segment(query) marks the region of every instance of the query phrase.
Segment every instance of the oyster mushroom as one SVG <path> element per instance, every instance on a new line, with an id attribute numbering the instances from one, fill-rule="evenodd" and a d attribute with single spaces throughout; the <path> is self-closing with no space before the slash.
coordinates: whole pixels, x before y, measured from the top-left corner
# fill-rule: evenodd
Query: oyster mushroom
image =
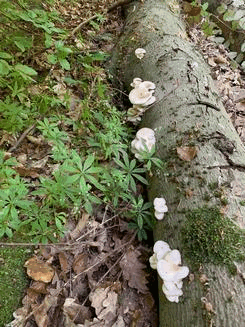
<path id="1" fill-rule="evenodd" d="M 149 259 L 151 267 L 154 269 L 157 269 L 159 276 L 162 278 L 163 282 L 162 290 L 166 297 L 169 301 L 179 303 L 179 298 L 183 293 L 182 288 L 183 284 L 182 279 L 186 277 L 189 273 L 189 268 L 185 266 L 181 266 L 181 256 L 179 250 L 171 250 L 169 246 L 166 242 L 162 241 L 157 241 L 155 244 L 153 249 L 154 253 Z"/>
<path id="2" fill-rule="evenodd" d="M 137 58 L 141 60 L 144 56 L 146 52 L 146 50 L 142 48 L 138 48 L 135 50 L 135 54 Z"/>
<path id="3" fill-rule="evenodd" d="M 155 213 L 155 217 L 159 220 L 163 219 L 164 215 L 164 213 L 168 211 L 168 206 L 167 208 L 166 202 L 164 198 L 155 198 L 153 203 L 154 205 Z"/>
<path id="4" fill-rule="evenodd" d="M 155 135 L 153 130 L 149 128 L 142 128 L 136 133 L 136 137 L 135 138 L 131 143 L 131 151 L 136 155 L 134 156 L 138 159 L 143 159 L 142 152 L 146 152 L 144 151 L 150 152 L 154 149 L 156 140 L 155 139 Z"/>
<path id="5" fill-rule="evenodd" d="M 135 88 L 129 93 L 129 98 L 130 102 L 134 105 L 140 105 L 143 107 L 145 107 L 154 103 L 156 99 L 153 95 L 155 88 L 155 84 L 149 81 L 144 81 L 144 82 L 139 78 L 134 78 L 133 83 L 130 84 Z"/>

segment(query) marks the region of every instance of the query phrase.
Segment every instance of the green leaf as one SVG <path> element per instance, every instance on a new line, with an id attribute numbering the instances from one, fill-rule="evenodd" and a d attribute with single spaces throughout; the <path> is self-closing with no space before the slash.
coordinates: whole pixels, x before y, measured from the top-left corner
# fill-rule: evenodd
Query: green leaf
<path id="1" fill-rule="evenodd" d="M 5 231 L 6 235 L 10 238 L 12 238 L 13 234 L 12 230 L 8 227 L 6 227 Z"/>
<path id="2" fill-rule="evenodd" d="M 11 59 L 12 57 L 12 55 L 6 52 L 0 52 L 0 58 L 7 59 Z"/>
<path id="3" fill-rule="evenodd" d="M 244 17 L 240 19 L 239 22 L 240 27 L 244 30 L 245 30 L 245 17 Z"/>
<path id="4" fill-rule="evenodd" d="M 57 227 L 62 233 L 64 231 L 64 227 L 61 221 L 58 217 L 55 217 L 56 228 Z"/>
<path id="5" fill-rule="evenodd" d="M 207 10 L 209 5 L 207 1 L 206 3 L 205 3 L 201 6 L 203 11 L 206 11 Z"/>
<path id="6" fill-rule="evenodd" d="M 133 178 L 130 178 L 130 186 L 132 190 L 132 191 L 136 193 L 137 190 L 136 185 L 136 184 Z"/>
<path id="7" fill-rule="evenodd" d="M 62 68 L 66 70 L 70 70 L 71 69 L 69 61 L 66 59 L 59 59 L 59 62 Z"/>
<path id="8" fill-rule="evenodd" d="M 91 166 L 93 163 L 95 159 L 93 155 L 89 155 L 87 159 L 85 160 L 83 168 L 85 172 L 89 167 L 91 167 Z"/>
<path id="9" fill-rule="evenodd" d="M 2 75 L 3 76 L 8 74 L 10 70 L 10 66 L 9 66 L 8 62 L 2 59 L 0 59 L 0 75 Z"/>
<path id="10" fill-rule="evenodd" d="M 143 225 L 144 221 L 143 223 L 143 219 L 142 216 L 138 216 L 137 218 L 137 222 L 139 229 L 142 229 Z"/>
<path id="11" fill-rule="evenodd" d="M 53 54 L 48 54 L 47 57 L 48 62 L 51 64 L 56 64 L 57 62 L 57 56 Z"/>
<path id="12" fill-rule="evenodd" d="M 20 64 L 18 64 L 14 66 L 14 69 L 19 72 L 23 73 L 30 76 L 35 76 L 39 74 L 32 68 L 28 66 Z"/>
<path id="13" fill-rule="evenodd" d="M 134 174 L 132 175 L 144 184 L 148 185 L 149 184 L 147 180 L 143 177 L 142 176 L 137 174 Z"/>
<path id="14" fill-rule="evenodd" d="M 50 34 L 46 33 L 45 34 L 45 46 L 46 48 L 50 48 L 52 46 L 53 42 L 52 36 Z"/>
<path id="15" fill-rule="evenodd" d="M 245 42 L 243 42 L 241 46 L 241 52 L 245 52 Z"/>
<path id="16" fill-rule="evenodd" d="M 223 16 L 223 20 L 226 21 L 232 21 L 234 20 L 235 12 L 234 10 L 230 9 L 228 9 Z"/>

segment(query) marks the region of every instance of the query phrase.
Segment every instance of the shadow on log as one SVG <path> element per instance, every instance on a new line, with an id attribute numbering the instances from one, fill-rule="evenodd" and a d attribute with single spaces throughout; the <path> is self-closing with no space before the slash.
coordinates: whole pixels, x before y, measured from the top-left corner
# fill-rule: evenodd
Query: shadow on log
<path id="1" fill-rule="evenodd" d="M 145 113 L 140 127 L 147 127 L 154 130 L 157 141 L 157 154 L 167 165 L 166 171 L 154 170 L 153 176 L 149 178 L 150 185 L 148 194 L 151 201 L 156 197 L 162 197 L 166 199 L 169 211 L 162 221 L 158 222 L 154 231 L 155 240 L 163 240 L 170 244 L 171 249 L 178 249 L 182 256 L 183 264 L 189 266 L 191 274 L 184 282 L 183 290 L 184 294 L 178 304 L 167 301 L 161 290 L 162 283 L 159 279 L 159 311 L 161 327 L 201 327 L 205 326 L 228 327 L 236 327 L 245 326 L 245 307 L 244 262 L 238 262 L 242 250 L 238 248 L 244 238 L 238 235 L 245 225 L 245 201 L 245 150 L 229 118 L 215 89 L 207 64 L 194 46 L 188 41 L 184 25 L 180 20 L 179 7 L 176 1 L 146 0 L 142 2 L 134 2 L 128 7 L 125 28 L 113 55 L 112 66 L 118 69 L 113 71 L 114 79 L 121 82 L 127 95 L 131 89 L 130 85 L 135 77 L 154 82 L 156 86 L 155 96 L 157 100 Z M 195 157 L 188 160 L 182 158 L 178 153 L 194 147 L 198 150 Z M 135 49 L 140 47 L 146 50 L 145 58 L 139 60 L 134 53 Z"/>

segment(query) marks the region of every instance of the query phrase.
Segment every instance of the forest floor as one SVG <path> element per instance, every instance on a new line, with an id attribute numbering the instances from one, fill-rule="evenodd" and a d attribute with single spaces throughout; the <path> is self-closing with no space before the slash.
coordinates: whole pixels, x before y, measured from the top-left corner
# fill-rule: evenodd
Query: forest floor
<path id="1" fill-rule="evenodd" d="M 0 175 L 2 179 L 0 187 L 4 196 L 0 197 L 0 210 L 12 204 L 4 225 L 0 225 L 1 244 L 0 251 L 0 327 L 7 323 L 12 327 L 63 327 L 103 326 L 114 327 L 134 326 L 139 327 L 158 327 L 157 300 L 157 277 L 148 264 L 153 242 L 146 222 L 153 216 L 152 207 L 147 203 L 145 177 L 148 172 L 144 162 L 136 162 L 130 151 L 130 143 L 136 132 L 136 127 L 127 122 L 128 97 L 123 91 L 115 89 L 109 82 L 112 78 L 106 69 L 111 51 L 123 30 L 122 6 L 112 7 L 114 0 L 79 1 L 51 1 L 32 1 L 33 7 L 20 6 L 21 17 L 16 22 L 22 30 L 33 28 L 32 46 L 19 34 L 15 37 L 16 49 L 6 44 L 1 47 L 0 58 L 7 59 L 2 53 L 10 53 L 16 69 L 18 59 L 25 67 L 21 77 L 0 70 L 3 77 L 8 76 L 8 84 L 1 81 L 1 96 L 7 100 L 1 104 L 9 114 L 5 116 L 1 109 L 1 160 Z M 208 63 L 224 104 L 242 140 L 245 141 L 245 99 L 243 71 L 235 66 L 224 46 L 206 37 L 197 23 L 189 29 L 190 40 L 202 52 Z M 41 14 L 35 11 L 36 7 L 50 13 L 59 12 L 59 19 L 55 20 L 55 27 L 67 32 L 60 38 L 49 31 L 49 20 L 53 17 L 33 22 L 31 16 Z M 9 32 L 9 21 L 0 24 L 1 32 Z M 22 111 L 14 115 L 9 108 L 13 103 Z M 24 290 L 24 296 L 20 302 L 16 301 Z M 40 78 L 32 71 L 28 71 L 27 66 L 35 70 Z M 15 118 L 7 125 L 10 115 Z"/>

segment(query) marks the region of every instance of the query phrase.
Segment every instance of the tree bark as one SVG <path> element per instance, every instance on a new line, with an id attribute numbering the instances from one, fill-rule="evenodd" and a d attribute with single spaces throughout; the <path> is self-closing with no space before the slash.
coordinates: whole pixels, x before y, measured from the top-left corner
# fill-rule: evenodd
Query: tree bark
<path id="1" fill-rule="evenodd" d="M 154 129 L 157 141 L 157 155 L 167 164 L 167 170 L 163 171 L 155 169 L 149 180 L 150 184 L 148 192 L 150 201 L 157 197 L 165 197 L 169 210 L 162 221 L 158 222 L 154 231 L 154 239 L 167 241 L 172 249 L 177 249 L 181 252 L 184 265 L 188 265 L 191 271 L 191 277 L 185 280 L 180 304 L 167 301 L 161 290 L 162 283 L 159 279 L 159 327 L 202 327 L 206 326 L 225 327 L 238 327 L 245 326 L 245 291 L 243 273 L 245 267 L 243 262 L 238 264 L 239 269 L 233 277 L 224 265 L 207 262 L 195 269 L 195 259 L 190 260 L 186 254 L 182 231 L 186 224 L 187 210 L 216 206 L 241 229 L 245 226 L 245 207 L 240 205 L 241 200 L 245 200 L 245 152 L 244 147 L 229 118 L 215 89 L 209 68 L 203 58 L 188 40 L 183 22 L 180 20 L 178 3 L 174 0 L 146 0 L 142 2 L 133 2 L 128 8 L 124 32 L 119 40 L 112 59 L 112 66 L 117 68 L 113 73 L 114 80 L 119 81 L 127 94 L 131 89 L 130 84 L 135 77 L 154 82 L 156 86 L 155 94 L 158 100 L 145 112 L 140 128 L 145 127 Z M 181 160 L 176 150 L 184 146 L 197 147 L 197 155 L 190 161 Z M 137 59 L 134 52 L 137 47 L 146 49 L 145 57 L 141 60 Z M 208 277 L 208 283 L 199 278 L 202 273 Z M 210 185 L 215 185 L 217 197 L 211 189 Z M 226 201 L 222 198 L 224 194 Z"/>

